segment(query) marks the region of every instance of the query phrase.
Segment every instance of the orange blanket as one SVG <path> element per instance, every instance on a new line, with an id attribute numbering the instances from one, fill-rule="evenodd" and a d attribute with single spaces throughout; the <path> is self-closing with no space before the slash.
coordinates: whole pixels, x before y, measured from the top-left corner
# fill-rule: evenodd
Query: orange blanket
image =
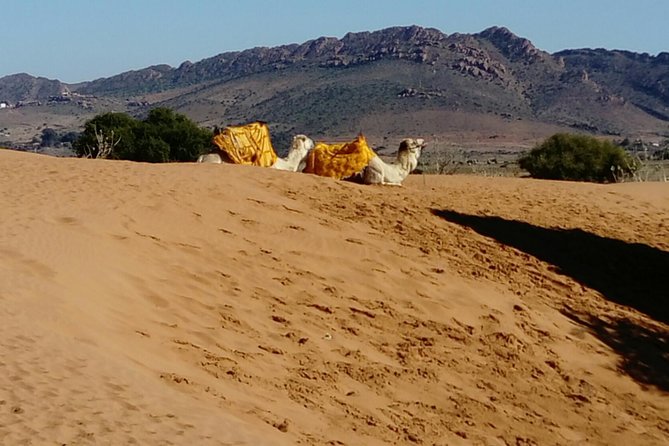
<path id="1" fill-rule="evenodd" d="M 376 156 L 375 152 L 369 147 L 364 136 L 361 133 L 356 139 L 350 142 L 337 144 L 329 144 L 320 142 L 308 153 L 304 172 L 339 179 L 350 177 L 360 172 L 366 167 L 370 160 Z"/>
<path id="2" fill-rule="evenodd" d="M 213 137 L 212 141 L 220 150 L 224 151 L 233 162 L 237 164 L 244 164 L 265 167 L 270 167 L 277 161 L 277 155 L 272 146 L 268 126 L 262 122 L 255 122 L 245 125 L 227 127 Z"/>

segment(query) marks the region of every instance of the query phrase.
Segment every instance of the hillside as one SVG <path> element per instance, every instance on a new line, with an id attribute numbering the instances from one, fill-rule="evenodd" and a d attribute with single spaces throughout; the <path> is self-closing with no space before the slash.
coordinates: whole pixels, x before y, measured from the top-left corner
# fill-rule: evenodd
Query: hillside
<path id="1" fill-rule="evenodd" d="M 294 133 L 306 133 L 322 139 L 345 139 L 363 130 L 377 147 L 398 138 L 416 134 L 434 139 L 433 149 L 455 145 L 522 148 L 533 145 L 539 139 L 560 130 L 581 131 L 608 136 L 659 139 L 667 137 L 669 117 L 669 53 L 652 56 L 619 51 L 595 50 L 570 50 L 551 55 L 505 28 L 494 27 L 477 34 L 446 34 L 436 29 L 413 26 L 390 28 L 373 32 L 350 33 L 341 38 L 323 37 L 303 43 L 220 54 L 194 63 L 188 61 L 175 68 L 163 64 L 75 85 L 18 75 L 0 78 L 0 100 L 33 103 L 29 106 L 0 113 L 0 128 L 7 127 L 12 138 L 30 138 L 43 123 L 65 129 L 76 128 L 100 110 L 128 111 L 139 116 L 155 105 L 168 106 L 207 126 L 235 124 L 257 119 L 268 121 L 281 145 Z"/>
<path id="2" fill-rule="evenodd" d="M 0 150 L 2 205 L 0 243 L 0 438 L 1 444 L 385 445 L 389 444 L 612 445 L 664 445 L 669 434 L 669 390 L 667 344 L 669 337 L 666 272 L 669 265 L 669 190 L 662 183 L 594 184 L 456 176 L 411 176 L 402 188 L 362 186 L 309 175 L 242 166 L 182 164 L 157 165 L 103 160 L 64 159 Z"/>

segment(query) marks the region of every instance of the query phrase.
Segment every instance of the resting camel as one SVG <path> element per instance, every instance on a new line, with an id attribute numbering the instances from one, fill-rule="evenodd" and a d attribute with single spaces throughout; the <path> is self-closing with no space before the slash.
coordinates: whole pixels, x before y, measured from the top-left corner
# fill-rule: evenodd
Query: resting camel
<path id="1" fill-rule="evenodd" d="M 222 163 L 222 157 L 217 153 L 207 153 L 209 154 L 204 154 L 199 156 L 196 162 L 199 163 L 214 163 L 218 164 Z"/>
<path id="2" fill-rule="evenodd" d="M 367 184 L 396 185 L 401 186 L 403 180 L 415 169 L 422 149 L 427 145 L 421 137 L 417 139 L 405 139 L 400 144 L 396 161 L 392 163 L 386 163 L 378 156 L 371 158 L 362 173 L 362 183 Z"/>
<path id="3" fill-rule="evenodd" d="M 268 167 L 275 169 L 295 172 L 303 169 L 305 160 L 309 152 L 314 146 L 314 141 L 305 135 L 300 134 L 293 137 L 293 140 L 288 155 L 284 158 L 277 157 L 275 162 Z M 225 154 L 215 153 L 210 153 L 199 156 L 197 163 L 219 163 L 226 162 L 233 163 Z"/>

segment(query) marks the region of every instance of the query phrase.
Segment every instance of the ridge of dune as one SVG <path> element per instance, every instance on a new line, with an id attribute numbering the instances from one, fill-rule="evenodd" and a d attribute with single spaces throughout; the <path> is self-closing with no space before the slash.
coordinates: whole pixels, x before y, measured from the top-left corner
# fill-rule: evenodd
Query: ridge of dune
<path id="1" fill-rule="evenodd" d="M 0 194 L 0 433 L 0 444 L 265 444 L 270 445 L 501 444 L 665 444 L 669 433 L 669 318 L 666 273 L 669 268 L 669 187 L 661 183 L 607 185 L 461 176 L 410 176 L 402 188 L 363 186 L 309 175 L 243 166 L 182 164 L 155 165 L 117 161 L 65 159 L 1 150 Z"/>

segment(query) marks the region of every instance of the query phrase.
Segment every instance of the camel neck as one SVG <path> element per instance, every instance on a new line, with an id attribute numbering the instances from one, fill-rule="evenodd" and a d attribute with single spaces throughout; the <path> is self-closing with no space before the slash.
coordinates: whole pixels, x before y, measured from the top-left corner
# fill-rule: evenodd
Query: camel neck
<path id="1" fill-rule="evenodd" d="M 294 150 L 289 152 L 285 159 L 288 163 L 299 162 L 303 157 L 303 153 L 299 150 Z"/>
<path id="2" fill-rule="evenodd" d="M 407 154 L 406 156 L 402 156 L 398 158 L 398 164 L 401 168 L 403 170 L 407 171 L 407 173 L 409 173 L 415 168 L 417 163 L 416 161 L 411 155 Z"/>

